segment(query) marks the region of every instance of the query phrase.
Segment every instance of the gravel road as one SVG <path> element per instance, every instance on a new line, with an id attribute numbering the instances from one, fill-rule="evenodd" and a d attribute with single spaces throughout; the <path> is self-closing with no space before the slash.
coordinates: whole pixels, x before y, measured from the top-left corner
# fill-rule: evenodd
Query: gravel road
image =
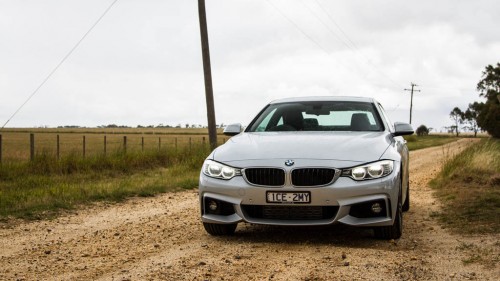
<path id="1" fill-rule="evenodd" d="M 499 235 L 464 237 L 453 234 L 439 225 L 430 213 L 441 209 L 428 186 L 428 181 L 437 175 L 444 160 L 471 144 L 474 140 L 464 139 L 448 145 L 411 152 L 410 176 L 412 207 L 404 216 L 404 233 L 400 240 L 386 241 L 373 239 L 371 230 L 338 225 L 326 227 L 275 227 L 240 224 L 234 237 L 217 238 L 206 234 L 199 219 L 199 208 L 196 190 L 164 194 L 150 198 L 134 198 L 119 204 L 98 204 L 82 208 L 76 213 L 67 214 L 50 221 L 27 222 L 14 222 L 0 224 L 0 280 L 498 280 Z M 482 263 L 464 263 L 470 256 L 471 247 L 479 254 L 484 252 L 497 257 L 496 263 L 489 266 Z"/>

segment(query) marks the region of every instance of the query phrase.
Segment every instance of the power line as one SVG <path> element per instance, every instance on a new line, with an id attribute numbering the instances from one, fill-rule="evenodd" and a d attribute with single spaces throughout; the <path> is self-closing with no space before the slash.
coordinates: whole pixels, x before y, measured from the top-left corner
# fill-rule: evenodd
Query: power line
<path id="1" fill-rule="evenodd" d="M 56 66 L 46 77 L 32 93 L 25 101 L 8 119 L 3 125 L 0 129 L 4 129 L 4 128 L 10 121 L 31 99 L 39 90 L 51 77 L 68 58 L 77 48 L 81 43 L 87 36 L 95 27 L 109 11 L 115 4 L 119 0 L 114 0 L 101 15 L 87 31 L 81 38 L 73 47 L 63 58 Z"/>
<path id="2" fill-rule="evenodd" d="M 303 30 L 290 18 L 285 14 L 275 5 L 269 0 L 265 0 L 277 11 L 288 21 L 298 30 L 307 38 L 315 44 L 320 48 L 326 53 L 329 54 L 329 51 L 327 50 L 320 44 L 310 36 Z"/>
<path id="3" fill-rule="evenodd" d="M 354 42 L 340 26 L 334 19 L 333 17 L 326 9 L 318 0 L 315 0 L 315 2 L 322 11 L 327 15 L 330 20 L 344 36 L 350 44 L 350 45 L 341 40 L 342 43 L 354 52 L 356 52 L 361 55 L 370 66 L 371 66 L 378 72 L 399 88 L 401 85 L 384 72 L 367 57 L 363 54 Z M 332 33 L 334 32 L 325 24 L 323 20 L 319 20 L 329 29 Z M 319 18 L 314 12 L 313 15 L 314 15 L 319 19 Z M 338 38 L 337 34 L 333 33 Z M 303 5 L 307 7 L 304 3 Z M 311 11 L 309 7 L 307 8 Z"/>
<path id="4" fill-rule="evenodd" d="M 319 21 L 335 38 L 336 38 L 349 49 L 354 53 L 354 49 L 348 44 L 330 28 L 330 26 L 314 11 L 302 1 L 299 2 Z M 345 66 L 344 66 L 344 67 L 348 68 Z"/>
<path id="5" fill-rule="evenodd" d="M 302 1 L 299 2 L 313 15 L 329 30 L 331 34 L 335 37 L 348 48 L 352 49 L 350 48 L 353 48 L 346 43 L 345 43 L 343 39 L 339 36 L 325 23 L 323 19 L 320 18 L 316 12 L 315 12 L 308 6 Z"/>
<path id="6" fill-rule="evenodd" d="M 397 106 L 392 109 L 387 109 L 388 112 L 393 112 L 397 110 L 399 108 L 400 104 L 399 103 L 396 105 Z"/>
<path id="7" fill-rule="evenodd" d="M 333 16 L 316 0 L 315 0 L 317 4 L 341 32 L 347 40 L 348 43 L 341 38 L 322 18 L 308 6 L 302 2 L 300 3 L 307 8 L 310 13 L 318 19 L 323 26 L 325 26 L 332 35 L 354 53 L 357 53 L 363 57 L 367 64 L 368 64 L 381 75 L 385 77 L 388 81 L 392 83 L 399 88 L 403 86 L 398 83 L 385 73 L 368 59 L 363 53 L 362 54 L 355 43 L 354 43 L 333 18 Z M 274 4 L 270 0 L 266 0 L 270 5 L 297 29 L 307 38 L 324 51 L 330 56 L 330 52 L 311 36 L 306 32 L 280 9 Z M 337 62 L 341 65 L 350 70 L 347 66 L 338 61 Z"/>
<path id="8" fill-rule="evenodd" d="M 328 17 L 330 20 L 344 36 L 353 47 L 357 49 L 357 46 L 343 30 L 340 26 L 334 19 L 333 17 L 318 0 L 315 0 L 315 2 L 323 11 Z"/>
<path id="9" fill-rule="evenodd" d="M 317 41 L 305 31 L 289 17 L 275 5 L 269 0 L 266 0 L 268 4 L 269 4 L 283 17 L 290 23 L 300 32 L 308 39 L 321 49 L 329 56 L 331 57 L 331 53 Z M 352 72 L 352 69 L 351 69 L 339 60 L 335 58 L 334 58 L 338 64 L 345 68 L 347 70 Z M 358 74 L 359 76 L 359 73 L 355 73 Z"/>

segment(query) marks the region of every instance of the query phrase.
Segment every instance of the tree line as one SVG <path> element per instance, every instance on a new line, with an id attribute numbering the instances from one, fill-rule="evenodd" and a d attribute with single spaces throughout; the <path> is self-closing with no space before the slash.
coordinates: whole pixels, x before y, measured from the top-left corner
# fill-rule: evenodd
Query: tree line
<path id="1" fill-rule="evenodd" d="M 490 65 L 486 66 L 481 78 L 476 88 L 479 93 L 479 96 L 486 99 L 486 101 L 477 101 L 470 103 L 465 111 L 461 110 L 459 107 L 455 107 L 450 113 L 450 118 L 454 124 L 450 127 L 456 134 L 458 136 L 461 128 L 474 132 L 474 137 L 481 129 L 489 133 L 493 138 L 500 138 L 500 63 L 497 63 L 496 66 Z"/>
<path id="2" fill-rule="evenodd" d="M 96 127 L 98 128 L 208 128 L 208 126 L 207 125 L 195 124 L 191 124 L 187 123 L 183 125 L 179 124 L 175 125 L 171 125 L 161 123 L 157 125 L 137 125 L 136 127 L 124 125 L 111 124 L 105 125 L 100 125 Z M 63 126 L 59 126 L 56 128 L 88 128 L 84 126 L 72 125 L 65 125 Z M 216 124 L 216 128 L 224 128 L 226 125 L 222 123 L 220 124 Z M 49 128 L 49 126 L 43 126 L 39 128 Z"/>

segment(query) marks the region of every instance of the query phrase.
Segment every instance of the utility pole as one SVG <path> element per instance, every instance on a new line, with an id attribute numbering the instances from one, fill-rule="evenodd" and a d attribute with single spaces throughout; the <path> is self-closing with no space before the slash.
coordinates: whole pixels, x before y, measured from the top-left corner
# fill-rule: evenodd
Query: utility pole
<path id="1" fill-rule="evenodd" d="M 412 121 L 412 111 L 413 97 L 413 93 L 415 92 L 419 92 L 422 90 L 414 90 L 414 87 L 419 86 L 416 84 L 411 82 L 411 89 L 403 89 L 406 91 L 411 91 L 411 96 L 410 109 L 410 113 L 409 122 L 411 125 Z"/>
<path id="2" fill-rule="evenodd" d="M 198 10 L 199 14 L 200 30 L 202 50 L 203 65 L 204 71 L 205 90 L 206 96 L 207 116 L 208 122 L 209 140 L 211 148 L 214 149 L 217 147 L 217 136 L 214 103 L 212 81 L 211 70 L 210 57 L 208 37 L 205 4 L 205 0 L 198 0 Z"/>

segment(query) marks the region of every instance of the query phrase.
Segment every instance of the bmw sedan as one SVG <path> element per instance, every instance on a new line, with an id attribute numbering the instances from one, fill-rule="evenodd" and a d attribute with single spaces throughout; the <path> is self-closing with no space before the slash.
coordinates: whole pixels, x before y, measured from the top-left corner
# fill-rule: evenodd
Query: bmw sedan
<path id="1" fill-rule="evenodd" d="M 396 239 L 401 236 L 403 227 L 403 212 L 410 208 L 409 171 L 409 154 L 403 135 L 414 134 L 411 125 L 399 122 L 391 123 L 381 104 L 372 98 L 352 97 L 305 97 L 276 100 L 267 105 L 244 130 L 240 124 L 233 124 L 226 127 L 224 134 L 233 136 L 224 144 L 215 149 L 204 162 L 200 175 L 199 190 L 201 217 L 205 230 L 212 235 L 229 235 L 234 233 L 238 223 L 243 222 L 254 224 L 297 226 L 326 225 L 339 223 L 352 226 L 373 228 L 375 236 L 382 239 Z"/>

